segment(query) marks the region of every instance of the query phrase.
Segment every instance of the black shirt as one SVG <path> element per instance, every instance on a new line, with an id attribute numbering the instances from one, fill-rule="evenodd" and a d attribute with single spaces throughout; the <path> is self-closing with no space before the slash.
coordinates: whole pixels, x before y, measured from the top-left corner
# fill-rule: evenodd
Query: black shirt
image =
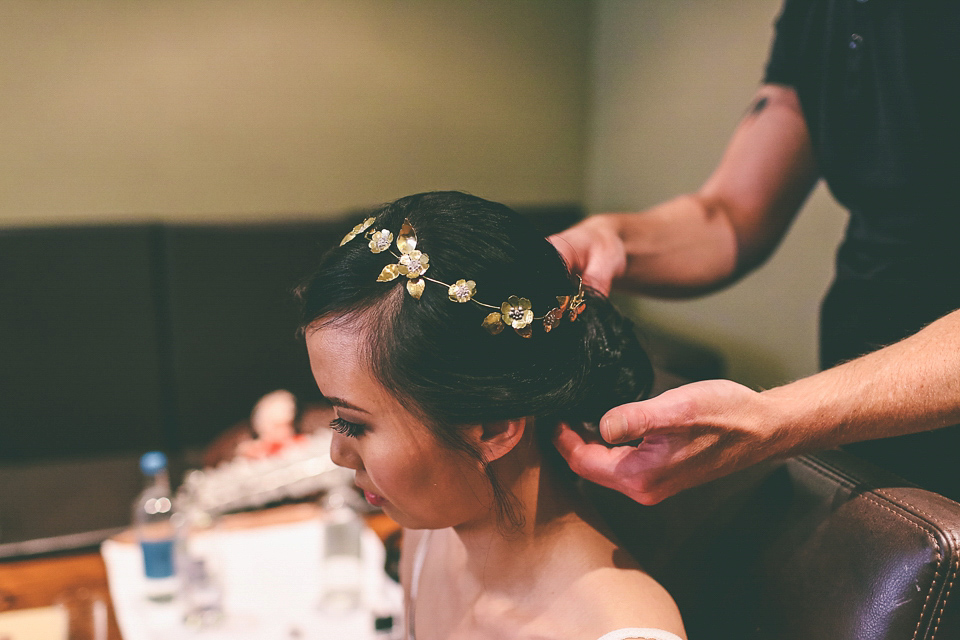
<path id="1" fill-rule="evenodd" d="M 958 178 L 960 129 L 960 3 L 955 0 L 787 0 L 776 24 L 776 35 L 766 73 L 766 82 L 795 86 L 799 95 L 821 171 L 836 198 L 851 210 L 876 208 L 888 214 L 874 219 L 875 233 L 882 235 L 909 233 L 924 234 L 924 229 L 947 208 L 954 212 L 953 223 L 957 222 L 955 199 L 948 196 Z M 910 225 L 897 220 L 892 209 L 915 206 L 920 198 L 931 212 Z"/>
<path id="2" fill-rule="evenodd" d="M 902 339 L 960 306 L 960 82 L 960 0 L 786 0 L 779 18 L 764 81 L 795 87 L 806 119 L 819 169 L 835 198 L 851 212 L 850 223 L 837 256 L 837 275 L 821 309 L 821 362 L 824 368 Z M 934 489 L 960 499 L 960 466 L 953 461 L 960 453 L 960 430 L 945 431 L 856 445 L 855 451 Z M 934 448 L 945 454 L 941 463 L 920 456 L 939 454 Z M 933 469 L 934 477 L 922 468 L 948 465 L 950 471 Z"/>

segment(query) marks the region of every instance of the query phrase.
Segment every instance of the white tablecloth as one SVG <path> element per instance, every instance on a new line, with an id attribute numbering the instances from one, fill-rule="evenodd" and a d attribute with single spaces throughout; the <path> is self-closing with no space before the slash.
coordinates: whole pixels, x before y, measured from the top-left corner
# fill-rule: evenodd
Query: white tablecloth
<path id="1" fill-rule="evenodd" d="M 207 532 L 195 540 L 209 555 L 223 587 L 224 618 L 220 624 L 199 631 L 183 623 L 184 604 L 179 598 L 169 603 L 150 603 L 143 595 L 144 580 L 142 555 L 138 545 L 110 540 L 103 543 L 101 549 L 107 568 L 110 591 L 119 625 L 125 640 L 173 640 L 202 638 L 212 640 L 315 640 L 333 638 L 357 640 L 374 639 L 373 616 L 392 612 L 397 630 L 401 628 L 402 589 L 383 572 L 385 553 L 383 545 L 371 530 L 365 530 L 362 540 L 363 570 L 363 606 L 357 611 L 332 615 L 321 611 L 318 606 L 321 577 L 322 528 L 317 518 L 307 521 L 237 530 Z"/>

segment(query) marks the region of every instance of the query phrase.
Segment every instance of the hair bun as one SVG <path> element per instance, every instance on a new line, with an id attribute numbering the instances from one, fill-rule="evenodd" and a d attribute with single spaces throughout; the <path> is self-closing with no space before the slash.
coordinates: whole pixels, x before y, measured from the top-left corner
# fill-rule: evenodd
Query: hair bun
<path id="1" fill-rule="evenodd" d="M 651 363 L 636 334 L 633 323 L 619 312 L 607 298 L 593 292 L 587 292 L 586 308 L 577 321 L 584 323 L 584 369 L 578 402 L 570 407 L 565 418 L 573 422 L 596 424 L 605 413 L 615 406 L 645 398 L 652 388 L 653 372 Z"/>

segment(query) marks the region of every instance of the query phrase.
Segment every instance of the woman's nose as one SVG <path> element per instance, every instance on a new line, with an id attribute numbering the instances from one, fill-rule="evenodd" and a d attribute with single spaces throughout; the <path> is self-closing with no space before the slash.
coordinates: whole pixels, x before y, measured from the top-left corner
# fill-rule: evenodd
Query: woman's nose
<path id="1" fill-rule="evenodd" d="M 330 451 L 331 459 L 336 465 L 354 470 L 360 470 L 362 466 L 360 459 L 353 445 L 353 440 L 347 436 L 334 432 L 331 444 Z"/>

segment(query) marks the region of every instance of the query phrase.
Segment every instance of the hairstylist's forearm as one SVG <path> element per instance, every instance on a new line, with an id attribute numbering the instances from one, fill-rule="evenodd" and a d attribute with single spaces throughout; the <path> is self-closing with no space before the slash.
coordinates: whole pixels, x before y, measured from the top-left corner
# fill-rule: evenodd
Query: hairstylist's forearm
<path id="1" fill-rule="evenodd" d="M 597 280 L 602 291 L 612 282 L 623 290 L 665 297 L 683 297 L 715 290 L 761 263 L 776 247 L 818 177 L 806 125 L 794 90 L 769 84 L 758 92 L 755 102 L 734 133 L 717 168 L 701 188 L 638 213 L 611 213 L 594 216 L 552 239 L 573 269 L 584 274 L 588 281 Z"/>
<path id="2" fill-rule="evenodd" d="M 684 297 L 709 292 L 728 282 L 736 272 L 738 245 L 734 229 L 726 212 L 710 204 L 696 194 L 684 194 L 637 214 L 624 213 L 604 214 L 605 223 L 613 226 L 622 243 L 625 262 L 623 273 L 613 281 L 617 289 L 661 297 Z"/>
<path id="3" fill-rule="evenodd" d="M 960 423 L 960 311 L 954 311 L 903 341 L 807 378 L 761 393 L 762 400 L 779 419 L 779 432 L 784 435 L 784 454 L 823 449 L 854 442 L 930 430 Z"/>

